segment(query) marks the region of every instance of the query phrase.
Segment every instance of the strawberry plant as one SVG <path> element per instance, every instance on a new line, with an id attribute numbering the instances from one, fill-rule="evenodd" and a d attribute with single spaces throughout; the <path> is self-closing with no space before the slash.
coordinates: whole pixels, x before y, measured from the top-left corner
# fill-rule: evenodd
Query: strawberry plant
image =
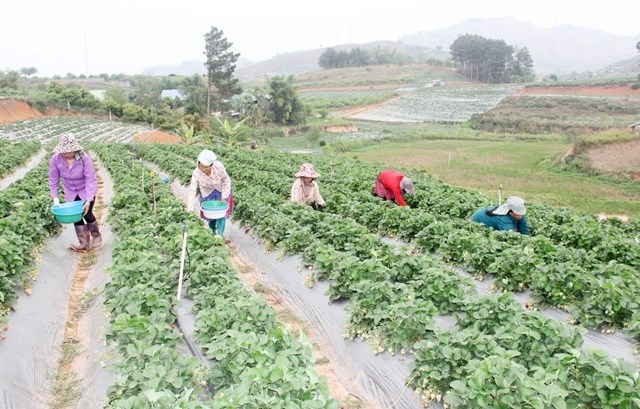
<path id="1" fill-rule="evenodd" d="M 568 394 L 566 390 L 558 386 L 553 376 L 542 370 L 537 370 L 530 373 L 524 366 L 512 363 L 512 358 L 518 355 L 515 351 L 500 351 L 497 355 L 478 360 L 470 361 L 468 368 L 470 373 L 466 379 L 453 381 L 450 389 L 444 398 L 444 402 L 454 408 L 486 408 L 541 409 L 548 408 L 563 409 L 568 408 L 565 399 Z"/>

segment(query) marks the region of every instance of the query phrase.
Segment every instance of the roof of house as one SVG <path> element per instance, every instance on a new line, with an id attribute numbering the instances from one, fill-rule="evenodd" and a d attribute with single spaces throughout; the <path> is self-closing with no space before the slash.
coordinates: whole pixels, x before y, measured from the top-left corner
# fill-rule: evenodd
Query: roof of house
<path id="1" fill-rule="evenodd" d="M 169 98 L 173 98 L 171 99 L 177 98 L 181 100 L 185 100 L 187 98 L 186 97 L 180 90 L 176 89 L 168 89 L 166 90 L 162 90 L 161 97 L 162 98 L 168 97 Z"/>

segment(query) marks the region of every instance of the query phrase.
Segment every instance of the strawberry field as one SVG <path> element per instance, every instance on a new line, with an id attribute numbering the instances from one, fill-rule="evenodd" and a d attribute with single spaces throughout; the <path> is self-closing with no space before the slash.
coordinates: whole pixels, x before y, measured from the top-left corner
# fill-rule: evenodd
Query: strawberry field
<path id="1" fill-rule="evenodd" d="M 368 97 L 389 97 L 394 95 L 398 90 L 372 89 L 368 90 L 320 90 L 300 91 L 298 94 L 301 99 L 320 99 L 343 100 L 355 100 Z"/>
<path id="2" fill-rule="evenodd" d="M 107 142 L 131 142 L 134 136 L 149 128 L 143 126 L 118 122 L 108 122 L 103 120 L 97 119 L 78 117 L 73 118 L 63 117 L 49 117 L 49 118 L 29 120 L 25 121 L 11 123 L 6 125 L 0 126 L 0 138 L 12 141 L 33 140 L 37 140 L 43 142 L 55 142 L 61 133 L 72 132 L 76 133 L 84 140 Z"/>
<path id="3" fill-rule="evenodd" d="M 406 355 L 409 374 L 403 383 L 418 394 L 406 406 L 473 408 L 640 408 L 640 384 L 636 351 L 640 333 L 640 225 L 637 220 L 626 223 L 539 205 L 527 206 L 531 236 L 487 230 L 466 220 L 476 208 L 492 204 L 490 198 L 439 182 L 420 172 L 411 173 L 418 194 L 408 197 L 408 209 L 375 198 L 371 193 L 378 168 L 355 161 L 325 157 L 212 147 L 231 175 L 236 201 L 233 224 L 259 240 L 265 250 L 296 258 L 311 293 L 314 286 L 327 285 L 326 302 L 345 306 L 347 319 L 344 337 L 365 343 L 380 356 Z M 8 174 L 42 147 L 34 139 L 46 142 L 67 131 L 75 132 L 113 180 L 114 195 L 107 208 L 114 241 L 100 251 L 110 253 L 101 308 L 107 318 L 103 341 L 108 352 L 100 358 L 102 370 L 112 375 L 100 402 L 111 408 L 327 408 L 348 407 L 334 398 L 325 378 L 317 373 L 312 344 L 303 336 L 288 330 L 268 303 L 243 282 L 231 262 L 231 247 L 220 245 L 194 214 L 187 212 L 175 185 L 187 186 L 201 146 L 104 143 L 127 140 L 127 131 L 107 122 L 66 118 L 34 121 L 0 129 L 6 140 L 1 143 Z M 11 338 L 21 323 L 11 321 L 19 299 L 42 297 L 35 291 L 27 295 L 40 254 L 49 251 L 41 243 L 60 239 L 61 227 L 50 215 L 46 173 L 48 161 L 44 159 L 21 179 L 0 192 L 0 206 L 3 216 L 0 228 L 0 304 L 7 342 L 0 342 L 0 364 L 19 365 L 11 352 L 21 340 Z M 319 184 L 328 207 L 322 212 L 288 201 L 293 175 L 302 162 L 313 162 L 320 175 Z M 184 285 L 191 306 L 197 352 L 190 352 L 177 324 L 180 303 L 176 298 L 183 229 L 189 231 L 188 264 Z M 175 181 L 174 186 L 160 182 L 158 169 Z M 11 386 L 1 383 L 4 396 L 16 399 Z M 376 396 L 361 396 L 363 402 L 376 402 Z M 389 407 L 390 401 L 377 401 L 378 406 Z M 72 265 L 71 257 L 59 263 Z M 299 273 L 282 269 L 282 275 Z"/>
<path id="4" fill-rule="evenodd" d="M 500 85 L 498 86 L 466 86 L 422 87 L 387 104 L 353 115 L 355 119 L 396 122 L 444 122 L 459 123 L 468 120 L 475 114 L 484 113 L 498 104 L 501 100 L 514 93 L 521 87 L 513 85 Z"/>

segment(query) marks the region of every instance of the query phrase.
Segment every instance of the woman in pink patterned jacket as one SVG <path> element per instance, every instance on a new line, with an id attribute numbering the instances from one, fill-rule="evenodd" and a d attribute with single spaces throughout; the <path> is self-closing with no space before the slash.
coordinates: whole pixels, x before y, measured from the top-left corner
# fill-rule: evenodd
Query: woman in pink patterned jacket
<path id="1" fill-rule="evenodd" d="M 318 184 L 315 180 L 319 175 L 315 170 L 312 164 L 306 163 L 301 165 L 300 171 L 295 174 L 296 178 L 292 186 L 290 201 L 293 202 L 298 202 L 310 205 L 315 208 L 324 208 L 325 202 L 320 193 Z"/>
<path id="2" fill-rule="evenodd" d="M 200 217 L 208 222 L 208 225 L 214 234 L 222 235 L 224 233 L 226 220 L 230 217 L 234 204 L 232 189 L 230 178 L 223 164 L 217 160 L 217 157 L 213 151 L 204 149 L 198 156 L 197 166 L 193 171 L 188 194 L 188 210 L 194 210 L 196 198 L 200 204 L 205 201 L 216 200 L 228 203 L 228 209 L 225 217 L 215 220 L 210 220 L 204 217 L 204 214 L 200 210 Z"/>

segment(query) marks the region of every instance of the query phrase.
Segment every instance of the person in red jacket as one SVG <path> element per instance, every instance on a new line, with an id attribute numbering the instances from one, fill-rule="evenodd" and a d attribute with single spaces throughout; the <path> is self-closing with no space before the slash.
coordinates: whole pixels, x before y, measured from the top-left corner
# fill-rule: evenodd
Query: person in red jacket
<path id="1" fill-rule="evenodd" d="M 399 172 L 392 170 L 385 170 L 380 172 L 375 183 L 375 195 L 376 195 L 386 200 L 395 200 L 398 205 L 402 206 L 406 206 L 406 203 L 403 197 L 403 194 L 414 194 L 414 186 L 412 180 Z"/>

